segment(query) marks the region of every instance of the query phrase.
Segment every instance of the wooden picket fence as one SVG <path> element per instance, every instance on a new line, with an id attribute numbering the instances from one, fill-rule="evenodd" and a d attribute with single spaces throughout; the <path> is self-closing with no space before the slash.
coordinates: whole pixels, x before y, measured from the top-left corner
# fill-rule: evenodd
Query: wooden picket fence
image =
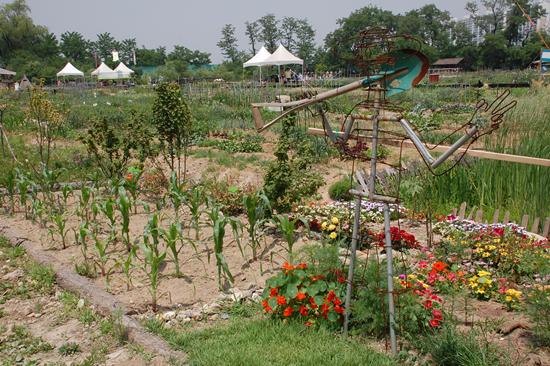
<path id="1" fill-rule="evenodd" d="M 530 228 L 529 227 L 530 220 L 529 215 L 525 214 L 522 218 L 520 226 L 525 228 L 532 233 L 540 235 L 549 239 L 550 231 L 550 217 L 547 217 L 544 224 L 538 216 L 532 220 Z M 452 214 L 458 218 L 471 220 L 479 223 L 488 223 L 487 220 L 483 221 L 483 209 L 473 206 L 469 211 L 469 213 L 466 217 L 467 207 L 466 202 L 463 202 L 459 208 L 452 209 Z M 493 214 L 492 222 L 493 224 L 500 223 L 508 224 L 510 221 L 510 211 L 505 212 L 502 220 L 500 220 L 501 209 L 496 209 Z"/>

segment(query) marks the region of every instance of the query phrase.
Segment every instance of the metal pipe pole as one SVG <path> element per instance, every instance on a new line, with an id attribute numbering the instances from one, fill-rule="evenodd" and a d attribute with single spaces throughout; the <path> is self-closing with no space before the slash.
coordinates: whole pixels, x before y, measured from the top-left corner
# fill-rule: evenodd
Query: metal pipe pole
<path id="1" fill-rule="evenodd" d="M 368 184 L 369 196 L 370 194 L 369 200 L 374 202 L 375 187 L 377 171 L 377 154 L 379 125 L 380 111 L 380 95 L 381 91 L 378 87 L 375 91 L 374 107 L 373 116 L 373 124 L 371 154 L 371 169 Z"/>
<path id="2" fill-rule="evenodd" d="M 390 210 L 388 204 L 384 203 L 383 209 L 384 215 L 385 246 L 387 266 L 387 293 L 388 297 L 389 319 L 390 342 L 391 346 L 391 351 L 393 355 L 397 355 L 397 346 L 395 328 L 395 308 L 393 294 L 393 258 L 390 225 Z"/>
<path id="3" fill-rule="evenodd" d="M 349 322 L 349 318 L 351 311 L 350 305 L 351 307 L 352 284 L 354 275 L 354 271 L 356 256 L 357 244 L 359 236 L 361 211 L 361 203 L 362 199 L 360 195 L 357 195 L 355 201 L 354 224 L 353 228 L 352 237 L 349 268 L 348 271 L 347 285 L 345 301 L 345 307 L 344 320 L 343 333 L 346 337 L 348 333 Z"/>

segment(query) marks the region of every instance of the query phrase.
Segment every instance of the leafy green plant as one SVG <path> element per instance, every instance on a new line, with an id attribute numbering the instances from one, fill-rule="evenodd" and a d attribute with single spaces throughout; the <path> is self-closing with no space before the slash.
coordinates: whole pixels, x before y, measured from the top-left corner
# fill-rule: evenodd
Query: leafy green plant
<path id="1" fill-rule="evenodd" d="M 81 350 L 79 344 L 75 342 L 67 342 L 60 346 L 58 350 L 59 354 L 63 356 L 69 356 L 81 352 Z"/>
<path id="2" fill-rule="evenodd" d="M 169 183 L 168 191 L 168 195 L 173 206 L 176 218 L 178 218 L 180 214 L 179 212 L 183 202 L 185 199 L 185 193 L 184 184 L 179 183 L 177 173 L 172 171 Z"/>
<path id="3" fill-rule="evenodd" d="M 161 229 L 160 233 L 163 240 L 166 246 L 169 250 L 172 257 L 173 262 L 175 266 L 175 277 L 181 277 L 182 275 L 180 268 L 179 256 L 180 252 L 183 248 L 184 241 L 182 225 L 178 222 L 174 222 L 166 229 Z"/>
<path id="4" fill-rule="evenodd" d="M 234 237 L 241 252 L 244 256 L 240 242 L 239 237 L 240 221 L 234 218 L 225 216 L 220 210 L 218 206 L 214 206 L 209 213 L 210 222 L 213 232 L 214 252 L 218 273 L 218 281 L 220 289 L 224 289 L 224 285 L 221 281 L 226 282 L 233 283 L 234 279 L 227 262 L 223 253 L 224 249 L 224 245 L 225 229 L 228 224 L 232 226 Z M 210 261 L 210 251 L 208 257 Z"/>
<path id="5" fill-rule="evenodd" d="M 193 228 L 195 232 L 195 240 L 199 240 L 200 226 L 200 221 L 201 215 L 204 211 L 200 208 L 206 201 L 206 196 L 204 192 L 204 186 L 196 185 L 186 192 L 185 199 L 185 203 L 189 209 L 191 214 L 191 224 L 189 227 L 189 229 Z"/>
<path id="6" fill-rule="evenodd" d="M 69 197 L 74 194 L 73 193 L 74 190 L 71 185 L 66 184 L 62 186 L 61 192 L 62 204 L 59 205 L 63 211 L 68 207 L 68 203 Z"/>
<path id="7" fill-rule="evenodd" d="M 259 246 L 259 242 L 258 235 L 261 228 L 271 214 L 271 208 L 269 200 L 263 192 L 255 192 L 257 193 L 243 196 L 243 203 L 247 217 L 248 222 L 247 229 L 249 235 L 252 252 L 253 260 L 257 260 L 257 249 Z"/>
<path id="8" fill-rule="evenodd" d="M 182 153 L 184 154 L 183 171 L 184 169 L 183 180 L 186 176 L 186 166 L 192 126 L 192 122 L 191 113 L 185 99 L 183 99 L 179 85 L 172 83 L 161 83 L 155 90 L 157 94 L 153 106 L 153 122 L 157 130 L 160 146 L 164 159 L 169 166 L 172 172 L 177 172 L 177 177 L 178 181 L 182 178 L 181 173 L 181 161 L 180 157 Z"/>
<path id="9" fill-rule="evenodd" d="M 80 192 L 78 204 L 77 213 L 80 217 L 87 220 L 91 217 L 89 217 L 90 211 L 90 204 L 94 194 L 94 189 L 84 184 L 82 184 L 80 188 Z"/>
<path id="10" fill-rule="evenodd" d="M 288 253 L 288 262 L 292 264 L 293 260 L 293 247 L 296 242 L 298 238 L 296 230 L 298 223 L 302 223 L 305 227 L 309 227 L 307 223 L 304 219 L 300 218 L 293 218 L 286 215 L 278 214 L 273 217 L 272 220 L 273 223 L 282 236 L 284 240 L 286 245 L 286 249 Z"/>
<path id="11" fill-rule="evenodd" d="M 349 177 L 344 177 L 338 181 L 333 183 L 329 188 L 329 197 L 334 200 L 349 201 L 353 198 L 350 192 L 354 185 L 352 179 Z"/>
<path id="12" fill-rule="evenodd" d="M 17 192 L 17 179 L 14 171 L 10 170 L 7 175 L 6 174 L 2 185 L 4 186 L 8 194 L 9 198 L 9 209 L 8 211 L 12 216 L 15 212 L 15 204 L 16 200 L 15 199 Z"/>
<path id="13" fill-rule="evenodd" d="M 161 276 L 160 271 L 167 255 L 166 251 L 161 251 L 161 248 L 159 244 L 159 218 L 157 213 L 153 213 L 150 217 L 144 232 L 143 239 L 140 245 L 141 250 L 144 256 L 143 259 L 142 268 L 148 279 L 149 283 L 149 290 L 151 297 L 152 309 L 155 313 L 157 310 L 158 292 Z"/>
<path id="14" fill-rule="evenodd" d="M 134 259 L 136 258 L 137 254 L 136 255 L 137 247 L 135 246 L 131 246 L 124 259 L 125 260 L 120 260 L 117 264 L 122 270 L 125 276 L 126 280 L 127 290 L 129 291 L 133 287 L 132 274 L 132 270 L 134 267 Z"/>
<path id="15" fill-rule="evenodd" d="M 113 271 L 115 266 L 108 267 L 111 260 L 111 256 L 109 250 L 114 241 L 113 235 L 112 233 L 108 235 L 104 238 L 100 238 L 96 230 L 92 230 L 92 236 L 97 255 L 97 258 L 94 258 L 94 264 L 99 268 L 101 276 L 105 278 L 106 283 L 108 288 L 110 285 L 110 276 Z"/>
<path id="16" fill-rule="evenodd" d="M 67 235 L 69 231 L 66 227 L 67 221 L 66 214 L 62 213 L 53 213 L 51 218 L 52 222 L 52 226 L 48 229 L 53 241 L 54 239 L 54 234 L 57 234 L 61 240 L 62 245 L 62 249 L 66 249 L 67 245 L 66 240 Z"/>
<path id="17" fill-rule="evenodd" d="M 143 174 L 144 170 L 137 167 L 130 167 L 125 178 L 124 184 L 124 188 L 129 192 L 132 199 L 131 203 L 134 208 L 134 214 L 137 213 L 137 201 L 139 193 L 139 182 Z"/>
<path id="18" fill-rule="evenodd" d="M 121 224 L 121 230 L 123 241 L 129 253 L 132 248 L 132 244 L 130 240 L 130 225 L 131 203 L 129 197 L 126 192 L 125 188 L 122 186 L 120 186 L 117 201 L 117 207 L 120 213 L 122 219 Z"/>
<path id="19" fill-rule="evenodd" d="M 18 170 L 16 170 L 17 189 L 19 193 L 19 198 L 21 206 L 23 206 L 25 214 L 25 218 L 28 218 L 28 209 L 27 205 L 28 197 L 28 191 L 31 186 L 31 183 L 26 175 L 22 173 Z"/>
<path id="20" fill-rule="evenodd" d="M 535 285 L 533 289 L 529 293 L 527 297 L 527 313 L 534 325 L 533 332 L 536 341 L 543 346 L 550 346 L 550 288 L 547 286 Z"/>

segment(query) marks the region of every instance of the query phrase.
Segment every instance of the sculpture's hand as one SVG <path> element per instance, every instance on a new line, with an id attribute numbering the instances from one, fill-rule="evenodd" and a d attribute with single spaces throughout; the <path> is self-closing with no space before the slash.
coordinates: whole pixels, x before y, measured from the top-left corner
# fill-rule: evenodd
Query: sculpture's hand
<path id="1" fill-rule="evenodd" d="M 506 90 L 498 95 L 496 99 L 490 104 L 489 104 L 483 99 L 478 102 L 476 106 L 476 110 L 473 115 L 470 121 L 470 124 L 476 126 L 481 129 L 488 127 L 489 125 L 493 128 L 497 128 L 503 120 L 504 115 L 509 111 L 516 106 L 517 102 L 516 100 L 509 101 L 507 100 L 510 94 L 510 90 Z"/>

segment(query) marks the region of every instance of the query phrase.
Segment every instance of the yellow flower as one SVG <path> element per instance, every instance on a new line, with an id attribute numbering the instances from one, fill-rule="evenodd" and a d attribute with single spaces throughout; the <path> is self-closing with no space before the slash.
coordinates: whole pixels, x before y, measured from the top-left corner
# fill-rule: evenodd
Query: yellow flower
<path id="1" fill-rule="evenodd" d="M 505 297 L 505 301 L 510 302 L 512 301 L 512 297 L 508 295 L 508 296 Z"/>
<path id="2" fill-rule="evenodd" d="M 495 245 L 491 245 L 487 248 L 490 250 L 491 250 L 491 251 L 496 249 L 497 247 Z"/>
<path id="3" fill-rule="evenodd" d="M 334 231 L 336 228 L 337 227 L 333 224 L 331 224 L 328 226 L 328 230 L 330 231 Z"/>
<path id="4" fill-rule="evenodd" d="M 331 224 L 338 225 L 339 223 L 339 221 L 337 217 L 333 217 L 331 221 L 333 223 Z"/>
<path id="5" fill-rule="evenodd" d="M 491 273 L 490 272 L 481 270 L 482 271 L 478 271 L 478 276 L 481 277 L 491 276 Z"/>
<path id="6" fill-rule="evenodd" d="M 413 274 L 410 274 L 407 276 L 409 280 L 413 281 L 417 279 L 417 276 Z"/>
<path id="7" fill-rule="evenodd" d="M 328 225 L 328 224 L 327 222 L 323 222 L 321 226 L 322 230 L 326 230 Z"/>
<path id="8" fill-rule="evenodd" d="M 481 288 L 480 288 L 475 292 L 479 294 L 484 294 L 485 292 L 485 290 Z"/>
<path id="9" fill-rule="evenodd" d="M 337 236 L 336 232 L 333 232 L 328 236 L 332 239 L 336 239 L 337 237 Z"/>
<path id="10" fill-rule="evenodd" d="M 490 256 L 490 253 L 486 252 L 485 251 L 482 255 L 483 258 L 486 258 Z"/>

